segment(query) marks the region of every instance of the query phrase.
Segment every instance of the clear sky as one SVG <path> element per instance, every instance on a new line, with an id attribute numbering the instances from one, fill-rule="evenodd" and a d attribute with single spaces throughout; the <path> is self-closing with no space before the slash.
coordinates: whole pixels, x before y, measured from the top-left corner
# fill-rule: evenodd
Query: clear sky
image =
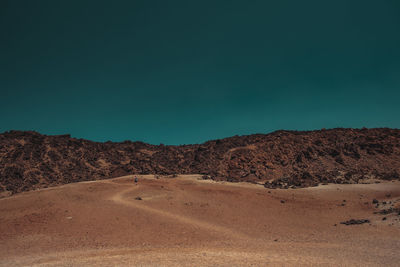
<path id="1" fill-rule="evenodd" d="M 265 133 L 280 129 L 306 130 L 339 127 L 385 127 L 400 128 L 400 0 L 338 0 L 220 1 L 216 0 L 108 1 L 30 1 L 1 0 L 0 6 L 0 133 L 12 129 L 38 131 L 45 134 L 58 134 L 69 133 L 75 137 L 101 141 L 141 140 L 155 144 L 180 144 L 197 143 L 238 134 Z"/>

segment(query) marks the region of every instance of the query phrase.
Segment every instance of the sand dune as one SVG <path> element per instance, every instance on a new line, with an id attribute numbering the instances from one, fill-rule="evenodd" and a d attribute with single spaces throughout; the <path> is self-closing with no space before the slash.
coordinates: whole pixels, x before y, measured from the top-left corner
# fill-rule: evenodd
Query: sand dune
<path id="1" fill-rule="evenodd" d="M 139 177 L 139 183 L 135 185 L 131 176 L 92 182 L 83 182 L 18 194 L 0 200 L 0 266 L 22 266 L 26 265 L 47 266 L 95 265 L 100 266 L 123 265 L 170 266 L 207 265 L 211 266 L 254 265 L 280 265 L 304 266 L 315 265 L 396 266 L 400 261 L 400 216 L 395 212 L 383 215 L 373 214 L 389 207 L 398 208 L 400 204 L 400 182 L 386 182 L 378 184 L 330 185 L 301 189 L 269 189 L 253 184 L 204 181 L 197 175 L 180 176 L 176 178 L 164 177 L 157 179 L 150 175 Z M 352 219 L 369 219 L 370 223 L 347 226 L 339 223 Z M 378 208 L 371 202 L 375 197 L 379 202 Z"/>

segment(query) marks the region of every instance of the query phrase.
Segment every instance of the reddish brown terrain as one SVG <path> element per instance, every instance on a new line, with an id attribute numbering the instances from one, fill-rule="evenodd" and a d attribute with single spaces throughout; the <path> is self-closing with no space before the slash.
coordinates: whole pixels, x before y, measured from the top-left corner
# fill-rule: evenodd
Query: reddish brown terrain
<path id="1" fill-rule="evenodd" d="M 140 142 L 102 143 L 72 138 L 68 135 L 60 136 L 47 136 L 32 132 L 12 131 L 0 134 L 0 194 L 5 195 L 40 188 L 74 182 L 103 179 L 136 173 L 141 174 L 205 174 L 204 178 L 229 181 L 245 181 L 261 183 L 270 188 L 280 188 L 313 186 L 322 183 L 361 183 L 378 179 L 388 180 L 400 178 L 400 130 L 383 128 L 379 129 L 338 129 L 302 132 L 292 131 L 279 131 L 269 134 L 260 134 L 245 136 L 237 136 L 196 145 L 169 146 L 148 144 Z"/>
<path id="2" fill-rule="evenodd" d="M 145 144 L 141 142 L 100 143 L 63 136 L 47 136 L 32 132 L 11 131 L 0 135 L 0 266 L 124 266 L 128 265 L 151 266 L 258 266 L 262 265 L 283 266 L 399 266 L 400 259 L 400 130 L 383 128 L 379 129 L 338 129 L 304 132 L 280 131 L 265 135 L 238 136 L 194 145 L 170 146 Z M 132 174 L 138 174 L 139 182 L 135 185 Z"/>
<path id="3" fill-rule="evenodd" d="M 201 175 L 171 177 L 139 176 L 138 185 L 134 183 L 132 176 L 98 181 L 74 183 L 61 186 L 21 193 L 0 199 L 0 266 L 127 266 L 272 266 L 398 266 L 400 261 L 400 226 L 398 210 L 400 206 L 400 181 L 384 181 L 378 184 L 334 184 L 298 189 L 268 189 L 258 184 L 219 182 L 202 179 Z"/>

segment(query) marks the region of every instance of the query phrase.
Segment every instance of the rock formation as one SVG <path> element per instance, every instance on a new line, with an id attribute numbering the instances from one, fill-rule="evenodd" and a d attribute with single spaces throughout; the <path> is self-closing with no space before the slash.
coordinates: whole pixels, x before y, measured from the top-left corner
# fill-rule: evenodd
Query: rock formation
<path id="1" fill-rule="evenodd" d="M 48 136 L 33 132 L 11 131 L 0 134 L 0 191 L 13 193 L 74 182 L 109 178 L 132 174 L 157 174 L 162 175 L 195 173 L 204 175 L 206 179 L 263 183 L 267 188 L 291 188 L 313 186 L 322 183 L 357 183 L 375 179 L 400 179 L 400 130 L 384 128 L 370 129 L 339 129 L 308 131 L 277 131 L 270 134 L 257 134 L 245 136 L 238 136 L 206 142 L 202 144 L 173 146 L 147 144 L 142 142 L 107 142 L 103 143 L 73 138 L 68 135 Z"/>

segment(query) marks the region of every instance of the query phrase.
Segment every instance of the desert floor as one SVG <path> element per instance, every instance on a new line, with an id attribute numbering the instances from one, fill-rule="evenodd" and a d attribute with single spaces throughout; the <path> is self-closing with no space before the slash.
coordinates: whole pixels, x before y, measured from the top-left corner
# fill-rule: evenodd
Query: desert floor
<path id="1" fill-rule="evenodd" d="M 139 176 L 139 183 L 135 185 L 131 176 L 99 181 L 78 183 L 23 193 L 0 199 L 0 266 L 75 266 L 85 265 L 108 266 L 128 265 L 157 266 L 216 266 L 248 265 L 261 266 L 269 265 L 286 266 L 398 266 L 400 262 L 400 217 L 397 212 L 386 215 L 373 213 L 391 207 L 400 207 L 400 182 L 384 182 L 377 184 L 337 185 L 322 185 L 314 188 L 279 190 L 267 189 L 262 186 L 253 184 L 217 182 L 201 179 L 199 175 L 157 178 L 150 176 Z M 369 219 L 370 223 L 348 226 L 339 223 L 352 219 Z M 375 197 L 380 203 L 378 208 L 371 202 Z"/>

